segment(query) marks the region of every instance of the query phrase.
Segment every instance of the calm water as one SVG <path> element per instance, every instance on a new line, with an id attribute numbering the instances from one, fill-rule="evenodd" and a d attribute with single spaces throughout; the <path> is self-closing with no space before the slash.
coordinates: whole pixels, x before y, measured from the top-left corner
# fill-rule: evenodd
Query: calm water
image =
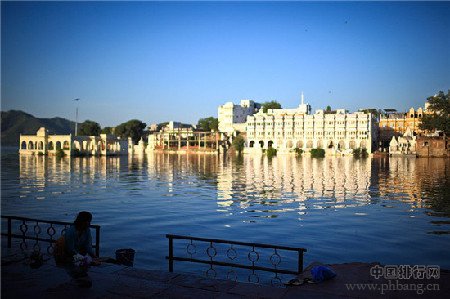
<path id="1" fill-rule="evenodd" d="M 167 233 L 275 244 L 308 248 L 304 262 L 318 261 L 329 263 L 356 261 L 378 261 L 388 264 L 436 264 L 450 269 L 450 159 L 375 158 L 371 159 L 354 159 L 350 157 L 316 159 L 279 156 L 270 160 L 266 157 L 226 158 L 208 155 L 181 155 L 157 154 L 140 157 L 67 158 L 60 160 L 50 157 L 20 156 L 12 150 L 4 149 L 1 162 L 2 184 L 1 206 L 3 215 L 16 215 L 72 222 L 78 210 L 93 211 L 94 223 L 102 226 L 101 250 L 103 256 L 113 256 L 116 249 L 130 247 L 136 249 L 135 266 L 166 270 L 168 243 L 165 237 Z"/>

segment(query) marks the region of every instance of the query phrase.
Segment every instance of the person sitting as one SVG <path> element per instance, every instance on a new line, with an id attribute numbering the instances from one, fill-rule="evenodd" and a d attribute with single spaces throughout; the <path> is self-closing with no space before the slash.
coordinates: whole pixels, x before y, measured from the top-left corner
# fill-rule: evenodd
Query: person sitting
<path id="1" fill-rule="evenodd" d="M 92 214 L 89 212 L 83 211 L 78 213 L 73 225 L 69 227 L 61 238 L 57 240 L 54 253 L 55 259 L 57 264 L 65 267 L 70 275 L 71 276 L 76 279 L 83 277 L 87 277 L 87 269 L 90 264 L 98 264 L 98 261 L 92 260 L 97 258 L 93 251 L 92 244 L 92 236 L 89 228 L 92 220 Z M 93 283 L 87 283 L 90 287 Z"/>

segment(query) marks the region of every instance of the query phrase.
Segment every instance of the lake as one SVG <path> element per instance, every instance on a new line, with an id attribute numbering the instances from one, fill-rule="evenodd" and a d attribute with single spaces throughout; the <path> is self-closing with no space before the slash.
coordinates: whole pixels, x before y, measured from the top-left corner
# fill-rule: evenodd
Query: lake
<path id="1" fill-rule="evenodd" d="M 38 156 L 19 156 L 15 149 L 3 148 L 1 159 L 1 202 L 2 214 L 72 222 L 78 211 L 86 210 L 94 214 L 93 224 L 101 225 L 101 256 L 114 256 L 115 249 L 132 247 L 136 250 L 135 267 L 167 270 L 168 243 L 165 233 L 308 248 L 304 264 L 314 261 L 333 263 L 356 261 L 368 262 L 378 261 L 384 264 L 438 265 L 450 269 L 450 159 L 402 158 L 378 158 L 356 159 L 352 157 L 329 157 L 321 159 L 280 155 L 271 159 L 264 156 L 224 157 L 220 155 L 191 154 L 187 155 L 161 154 L 127 157 L 58 158 Z M 190 263 L 176 263 L 176 270 L 190 272 Z"/>

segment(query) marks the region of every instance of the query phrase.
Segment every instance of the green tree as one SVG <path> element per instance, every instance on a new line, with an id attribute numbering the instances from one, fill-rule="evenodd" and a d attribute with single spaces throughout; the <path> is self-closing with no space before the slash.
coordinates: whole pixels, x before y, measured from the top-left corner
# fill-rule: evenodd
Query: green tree
<path id="1" fill-rule="evenodd" d="M 101 131 L 102 134 L 113 134 L 114 132 L 113 127 L 104 127 Z"/>
<path id="2" fill-rule="evenodd" d="M 218 131 L 218 118 L 210 117 L 206 118 L 200 118 L 197 124 L 197 128 L 203 131 L 210 131 L 215 130 L 213 131 Z"/>
<path id="3" fill-rule="evenodd" d="M 263 112 L 266 113 L 268 109 L 282 109 L 281 104 L 276 101 L 271 101 L 269 102 L 264 102 L 262 105 Z"/>
<path id="4" fill-rule="evenodd" d="M 85 136 L 99 136 L 101 131 L 101 129 L 100 125 L 96 122 L 88 120 L 84 121 L 86 122 L 81 123 L 78 129 L 78 135 Z"/>
<path id="5" fill-rule="evenodd" d="M 137 143 L 142 137 L 144 133 L 143 131 L 146 127 L 146 124 L 141 121 L 136 119 L 133 119 L 119 125 L 115 128 L 115 135 L 125 138 L 131 137 L 134 143 Z"/>
<path id="6" fill-rule="evenodd" d="M 445 135 L 450 135 L 450 89 L 446 96 L 442 90 L 437 95 L 428 97 L 427 100 L 429 104 L 428 109 L 431 113 L 429 114 L 424 114 L 421 122 L 419 126 L 421 130 L 425 130 L 431 132 L 436 130 L 443 131 Z"/>
<path id="7" fill-rule="evenodd" d="M 245 146 L 245 141 L 244 139 L 240 134 L 233 139 L 232 144 L 233 148 L 237 151 L 239 155 L 241 154 Z"/>

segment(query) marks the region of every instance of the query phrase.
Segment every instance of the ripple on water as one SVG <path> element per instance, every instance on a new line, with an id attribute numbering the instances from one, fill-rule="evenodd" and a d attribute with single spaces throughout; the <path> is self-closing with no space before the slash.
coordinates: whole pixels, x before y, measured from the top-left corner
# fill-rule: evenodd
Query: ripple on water
<path id="1" fill-rule="evenodd" d="M 2 155 L 2 213 L 66 221 L 72 221 L 77 211 L 88 210 L 94 213 L 94 222 L 102 225 L 102 253 L 113 256 L 116 249 L 131 247 L 137 250 L 136 263 L 145 267 L 166 269 L 167 243 L 164 235 L 169 233 L 305 247 L 309 249 L 304 261 L 318 260 L 323 262 L 378 261 L 385 263 L 434 263 L 450 269 L 450 254 L 444 247 L 450 242 L 449 228 L 450 208 L 448 191 L 450 162 L 444 159 L 430 163 L 421 159 L 377 159 L 327 158 L 320 161 L 305 157 L 298 159 L 290 156 L 276 157 L 269 161 L 266 157 L 253 158 L 245 155 L 241 162 L 232 158 L 154 154 L 141 159 L 118 158 L 110 160 L 101 158 L 77 159 L 78 163 L 48 159 L 44 172 L 36 173 L 36 159 L 19 159 L 16 154 L 6 164 Z"/>

